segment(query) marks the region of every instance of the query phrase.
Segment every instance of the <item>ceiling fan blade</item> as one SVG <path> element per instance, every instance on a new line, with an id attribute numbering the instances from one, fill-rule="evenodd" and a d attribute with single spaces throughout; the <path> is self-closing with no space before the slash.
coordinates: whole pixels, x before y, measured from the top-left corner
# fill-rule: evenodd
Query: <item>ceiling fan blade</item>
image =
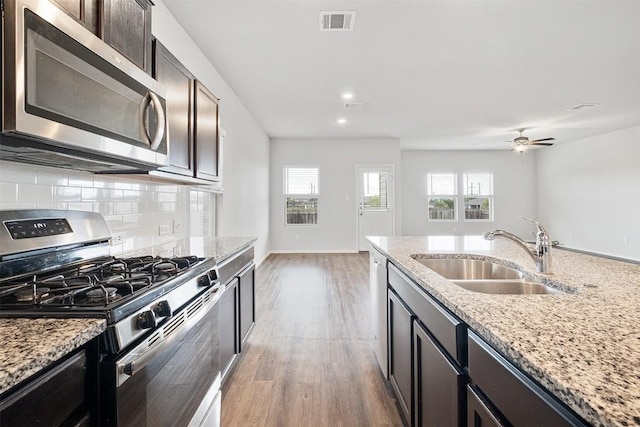
<path id="1" fill-rule="evenodd" d="M 534 145 L 547 146 L 551 146 L 555 144 L 553 143 L 545 143 L 537 142 L 533 141 L 535 142 L 530 142 L 529 146 L 530 145 Z"/>
<path id="2" fill-rule="evenodd" d="M 534 143 L 546 141 L 551 141 L 556 139 L 552 137 L 550 138 L 546 138 L 534 140 L 529 141 L 529 143 Z"/>

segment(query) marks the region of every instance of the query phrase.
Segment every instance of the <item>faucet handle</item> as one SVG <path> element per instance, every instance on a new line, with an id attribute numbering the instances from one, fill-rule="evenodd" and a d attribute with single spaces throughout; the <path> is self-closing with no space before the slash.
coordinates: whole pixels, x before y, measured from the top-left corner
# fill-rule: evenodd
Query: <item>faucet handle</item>
<path id="1" fill-rule="evenodd" d="M 537 229 L 538 234 L 539 233 L 541 232 L 547 235 L 549 234 L 545 227 L 541 225 L 538 221 L 532 219 L 521 215 L 519 215 L 519 218 L 531 222 L 536 225 Z"/>

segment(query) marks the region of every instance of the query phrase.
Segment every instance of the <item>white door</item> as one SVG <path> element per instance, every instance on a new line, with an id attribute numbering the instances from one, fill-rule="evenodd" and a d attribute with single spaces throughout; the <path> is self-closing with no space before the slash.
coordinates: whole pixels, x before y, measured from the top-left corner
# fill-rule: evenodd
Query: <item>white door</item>
<path id="1" fill-rule="evenodd" d="M 369 245 L 366 239 L 367 236 L 390 236 L 394 234 L 394 202 L 393 165 L 388 166 L 357 166 L 358 228 L 358 251 L 367 251 Z"/>

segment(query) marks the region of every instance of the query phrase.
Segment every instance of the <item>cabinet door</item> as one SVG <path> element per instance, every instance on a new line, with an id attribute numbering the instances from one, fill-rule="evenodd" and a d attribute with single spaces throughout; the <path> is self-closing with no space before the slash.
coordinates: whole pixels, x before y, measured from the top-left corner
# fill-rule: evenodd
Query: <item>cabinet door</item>
<path id="1" fill-rule="evenodd" d="M 413 317 L 411 313 L 397 296 L 393 290 L 389 289 L 388 295 L 389 343 L 389 378 L 393 387 L 406 420 L 411 420 L 412 384 L 412 325 Z"/>
<path id="2" fill-rule="evenodd" d="M 168 126 L 170 133 L 169 160 L 170 166 L 160 169 L 189 176 L 194 176 L 193 143 L 192 133 L 193 113 L 193 87 L 194 77 L 161 43 L 155 40 L 155 59 L 154 76 L 167 91 L 166 98 L 167 106 L 166 110 Z"/>
<path id="3" fill-rule="evenodd" d="M 92 33 L 99 36 L 99 13 L 98 2 L 95 0 L 51 0 L 55 3 L 66 13 L 84 26 L 88 30 Z"/>
<path id="4" fill-rule="evenodd" d="M 464 387 L 465 379 L 464 375 L 457 366 L 450 362 L 430 335 L 418 322 L 414 321 L 413 327 L 414 361 L 414 426 L 455 426 L 464 425 L 461 413 L 464 407 Z"/>
<path id="5" fill-rule="evenodd" d="M 103 40 L 147 73 L 151 74 L 151 52 L 152 48 L 151 37 L 151 4 L 146 0 L 103 0 L 102 23 L 102 36 Z"/>
<path id="6" fill-rule="evenodd" d="M 195 133 L 196 177 L 203 179 L 215 181 L 218 177 L 219 124 L 218 121 L 218 99 L 197 80 L 195 83 L 195 104 L 194 121 Z"/>
<path id="7" fill-rule="evenodd" d="M 242 350 L 242 343 L 247 336 L 255 320 L 255 308 L 254 304 L 255 300 L 255 286 L 254 282 L 255 274 L 255 268 L 252 266 L 240 275 L 239 280 L 240 315 L 240 338 L 241 352 Z"/>
<path id="8" fill-rule="evenodd" d="M 470 386 L 467 386 L 467 427 L 501 427 L 505 425 L 499 419 L 489 408 L 489 407 L 476 393 Z"/>
<path id="9" fill-rule="evenodd" d="M 238 352 L 237 337 L 237 299 L 238 279 L 234 279 L 226 288 L 219 301 L 220 307 L 220 367 L 223 379 L 225 378 L 227 374 L 235 356 Z"/>

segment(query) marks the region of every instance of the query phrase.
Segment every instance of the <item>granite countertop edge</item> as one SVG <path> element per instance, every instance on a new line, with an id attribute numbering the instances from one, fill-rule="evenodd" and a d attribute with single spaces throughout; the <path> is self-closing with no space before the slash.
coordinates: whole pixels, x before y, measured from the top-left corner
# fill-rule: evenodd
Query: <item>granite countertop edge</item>
<path id="1" fill-rule="evenodd" d="M 0 340 L 2 347 L 0 354 L 0 395 L 33 376 L 70 353 L 79 348 L 101 334 L 106 330 L 106 321 L 102 319 L 73 318 L 69 319 L 49 318 L 0 318 Z"/>

